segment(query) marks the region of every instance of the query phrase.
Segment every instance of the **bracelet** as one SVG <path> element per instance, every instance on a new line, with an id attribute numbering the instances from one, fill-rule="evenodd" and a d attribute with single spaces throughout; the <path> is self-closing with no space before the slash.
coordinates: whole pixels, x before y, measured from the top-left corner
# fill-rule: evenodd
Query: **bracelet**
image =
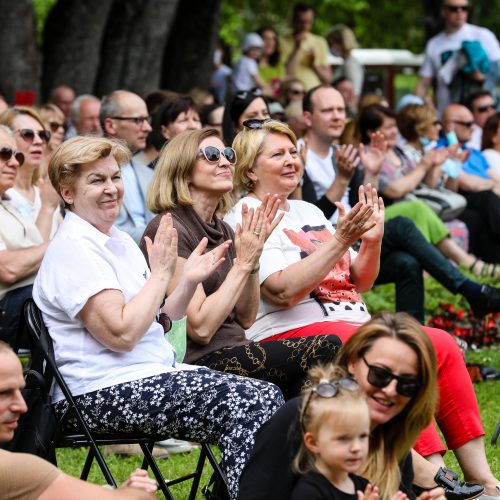
<path id="1" fill-rule="evenodd" d="M 260 269 L 260 263 L 249 273 L 252 275 L 257 274 Z"/>

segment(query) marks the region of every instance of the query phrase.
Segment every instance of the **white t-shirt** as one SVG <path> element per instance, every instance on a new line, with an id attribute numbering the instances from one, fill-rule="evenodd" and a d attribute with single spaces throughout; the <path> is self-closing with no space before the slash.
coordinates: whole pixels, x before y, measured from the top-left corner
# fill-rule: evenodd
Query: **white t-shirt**
<path id="1" fill-rule="evenodd" d="M 234 66 L 232 74 L 232 85 L 233 91 L 240 91 L 249 90 L 255 87 L 256 85 L 254 78 L 258 73 L 258 65 L 256 60 L 244 55 L 243 55 Z"/>
<path id="2" fill-rule="evenodd" d="M 193 368 L 186 365 L 176 365 L 174 349 L 165 339 L 163 329 L 159 323 L 153 322 L 144 336 L 130 352 L 115 352 L 105 346 L 91 335 L 77 315 L 91 297 L 106 289 L 121 290 L 126 304 L 142 289 L 150 274 L 145 258 L 137 245 L 130 236 L 114 227 L 110 231 L 110 237 L 73 213 L 69 211 L 48 248 L 33 287 L 33 298 L 42 312 L 44 321 L 53 340 L 56 362 L 73 395 L 81 395 L 117 384 L 148 377 L 175 370 Z M 64 398 L 58 387 L 54 391 L 54 403 Z"/>
<path id="3" fill-rule="evenodd" d="M 474 123 L 472 127 L 471 139 L 466 143 L 466 146 L 472 149 L 481 150 L 481 146 L 483 129 L 476 124 Z"/>
<path id="4" fill-rule="evenodd" d="M 329 321 L 337 322 L 341 321 L 357 324 L 362 324 L 369 320 L 370 316 L 361 297 L 355 290 L 355 286 L 350 281 L 350 271 L 351 259 L 355 259 L 357 254 L 352 250 L 345 254 L 332 270 L 325 270 L 325 277 L 321 284 L 307 297 L 293 307 L 285 308 L 271 304 L 261 298 L 259 309 L 255 324 L 245 332 L 248 339 L 256 341 L 313 323 Z M 322 243 L 331 238 L 335 231 L 320 209 L 307 202 L 295 200 L 289 200 L 290 211 L 285 211 L 285 215 L 266 242 L 260 261 L 259 279 L 261 284 L 271 275 L 306 257 Z M 241 219 L 242 202 L 253 208 L 260 206 L 260 201 L 250 197 L 245 197 L 239 201 L 230 213 L 223 219 L 234 228 Z"/>
<path id="5" fill-rule="evenodd" d="M 496 150 L 492 149 L 486 149 L 482 151 L 482 153 L 486 159 L 489 165 L 489 173 L 490 177 L 495 178 L 495 179 L 500 178 L 500 152 Z"/>
<path id="6" fill-rule="evenodd" d="M 321 198 L 334 181 L 336 176 L 336 172 L 334 164 L 335 152 L 335 148 L 333 145 L 328 154 L 324 159 L 319 156 L 310 148 L 308 148 L 305 168 L 308 176 L 312 183 L 316 194 L 317 199 Z M 351 209 L 349 201 L 349 186 L 345 191 L 341 200 L 347 212 Z M 338 210 L 336 210 L 330 219 L 331 224 L 336 224 L 338 217 Z M 304 143 L 301 138 L 299 144 L 301 148 Z"/>
<path id="7" fill-rule="evenodd" d="M 40 190 L 38 186 L 34 186 L 35 197 L 33 202 L 26 198 L 14 188 L 10 188 L 6 193 L 10 198 L 12 203 L 21 214 L 25 218 L 35 223 L 39 214 L 41 207 L 41 203 Z M 62 219 L 59 207 L 54 210 L 54 213 L 52 219 L 52 225 L 50 237 L 52 239 Z"/>
<path id="8" fill-rule="evenodd" d="M 438 111 L 440 115 L 445 107 L 449 104 L 450 99 L 448 86 L 444 80 L 440 77 L 439 73 L 443 66 L 441 58 L 443 53 L 460 49 L 463 41 L 479 41 L 487 54 L 490 61 L 500 61 L 500 48 L 499 43 L 495 35 L 488 29 L 466 23 L 463 27 L 454 33 L 448 34 L 443 31 L 429 40 L 426 46 L 425 53 L 425 59 L 418 74 L 423 77 L 433 78 L 437 78 L 437 95 Z"/>

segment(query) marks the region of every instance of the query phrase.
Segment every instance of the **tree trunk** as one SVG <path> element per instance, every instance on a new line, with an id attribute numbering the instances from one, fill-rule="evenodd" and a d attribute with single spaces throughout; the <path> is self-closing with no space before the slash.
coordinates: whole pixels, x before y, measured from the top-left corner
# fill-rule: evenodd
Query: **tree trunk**
<path id="1" fill-rule="evenodd" d="M 221 0 L 206 0 L 202 2 L 195 0 L 182 0 L 179 5 L 175 21 L 168 40 L 163 63 L 162 88 L 185 92 L 194 87 L 208 88 L 212 69 L 212 56 L 215 46 L 219 27 L 221 4 Z"/>
<path id="2" fill-rule="evenodd" d="M 104 38 L 96 89 L 97 95 L 103 95 L 120 88 L 129 90 L 142 95 L 160 87 L 161 65 L 166 42 L 180 0 L 116 0 L 110 15 Z"/>
<path id="3" fill-rule="evenodd" d="M 16 90 L 38 91 L 38 57 L 36 43 L 35 24 L 32 0 L 0 0 L 0 8 L 2 23 L 2 28 L 0 32 L 0 59 L 2 63 L 2 70 L 0 74 L 0 89 L 9 103 L 13 103 Z"/>
<path id="4" fill-rule="evenodd" d="M 102 39 L 109 14 L 114 0 L 59 0 L 51 11 L 47 19 L 44 32 L 44 58 L 42 82 L 42 91 L 46 99 L 53 87 L 62 84 L 70 85 L 77 94 L 92 93 L 94 89 L 99 64 Z"/>
<path id="5" fill-rule="evenodd" d="M 425 40 L 427 41 L 443 29 L 443 21 L 441 17 L 441 2 L 437 2 L 436 0 L 423 0 L 424 21 L 425 35 Z"/>

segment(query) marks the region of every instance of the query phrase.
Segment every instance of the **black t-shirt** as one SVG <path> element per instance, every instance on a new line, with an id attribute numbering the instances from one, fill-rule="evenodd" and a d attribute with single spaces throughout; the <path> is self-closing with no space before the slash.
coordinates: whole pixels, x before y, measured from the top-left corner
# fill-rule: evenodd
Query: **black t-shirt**
<path id="1" fill-rule="evenodd" d="M 300 477 L 292 493 L 291 500 L 357 500 L 357 493 L 350 494 L 340 490 L 336 487 L 326 478 L 321 474 L 315 471 L 310 471 Z M 368 482 L 365 478 L 350 473 L 349 476 L 354 483 L 355 491 L 360 491 L 364 492 Z"/>

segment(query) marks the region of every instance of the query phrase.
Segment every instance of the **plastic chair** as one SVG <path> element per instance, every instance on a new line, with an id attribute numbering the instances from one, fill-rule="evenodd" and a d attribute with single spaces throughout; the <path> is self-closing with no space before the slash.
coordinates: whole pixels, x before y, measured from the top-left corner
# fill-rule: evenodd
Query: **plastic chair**
<path id="1" fill-rule="evenodd" d="M 215 475 L 227 488 L 225 476 L 219 465 L 208 444 L 202 443 L 199 457 L 195 471 L 191 473 L 172 480 L 165 481 L 152 453 L 155 442 L 165 438 L 165 436 L 156 436 L 120 433 L 114 434 L 97 434 L 90 430 L 55 362 L 52 340 L 43 321 L 41 312 L 31 298 L 25 302 L 23 320 L 29 335 L 31 347 L 31 360 L 30 373 L 37 373 L 42 377 L 46 387 L 50 388 L 54 380 L 58 384 L 68 403 L 68 408 L 64 414 L 57 422 L 55 433 L 51 441 L 46 457 L 55 463 L 55 448 L 88 447 L 89 451 L 80 478 L 86 481 L 92 464 L 95 458 L 104 477 L 108 484 L 116 487 L 116 483 L 99 448 L 99 445 L 126 444 L 139 444 L 144 456 L 142 465 L 143 469 L 151 468 L 161 490 L 167 499 L 173 500 L 173 496 L 169 489 L 170 486 L 192 479 L 192 483 L 189 499 L 195 500 L 206 458 L 212 467 Z M 78 431 L 68 431 L 63 428 L 72 416 L 76 420 Z"/>

